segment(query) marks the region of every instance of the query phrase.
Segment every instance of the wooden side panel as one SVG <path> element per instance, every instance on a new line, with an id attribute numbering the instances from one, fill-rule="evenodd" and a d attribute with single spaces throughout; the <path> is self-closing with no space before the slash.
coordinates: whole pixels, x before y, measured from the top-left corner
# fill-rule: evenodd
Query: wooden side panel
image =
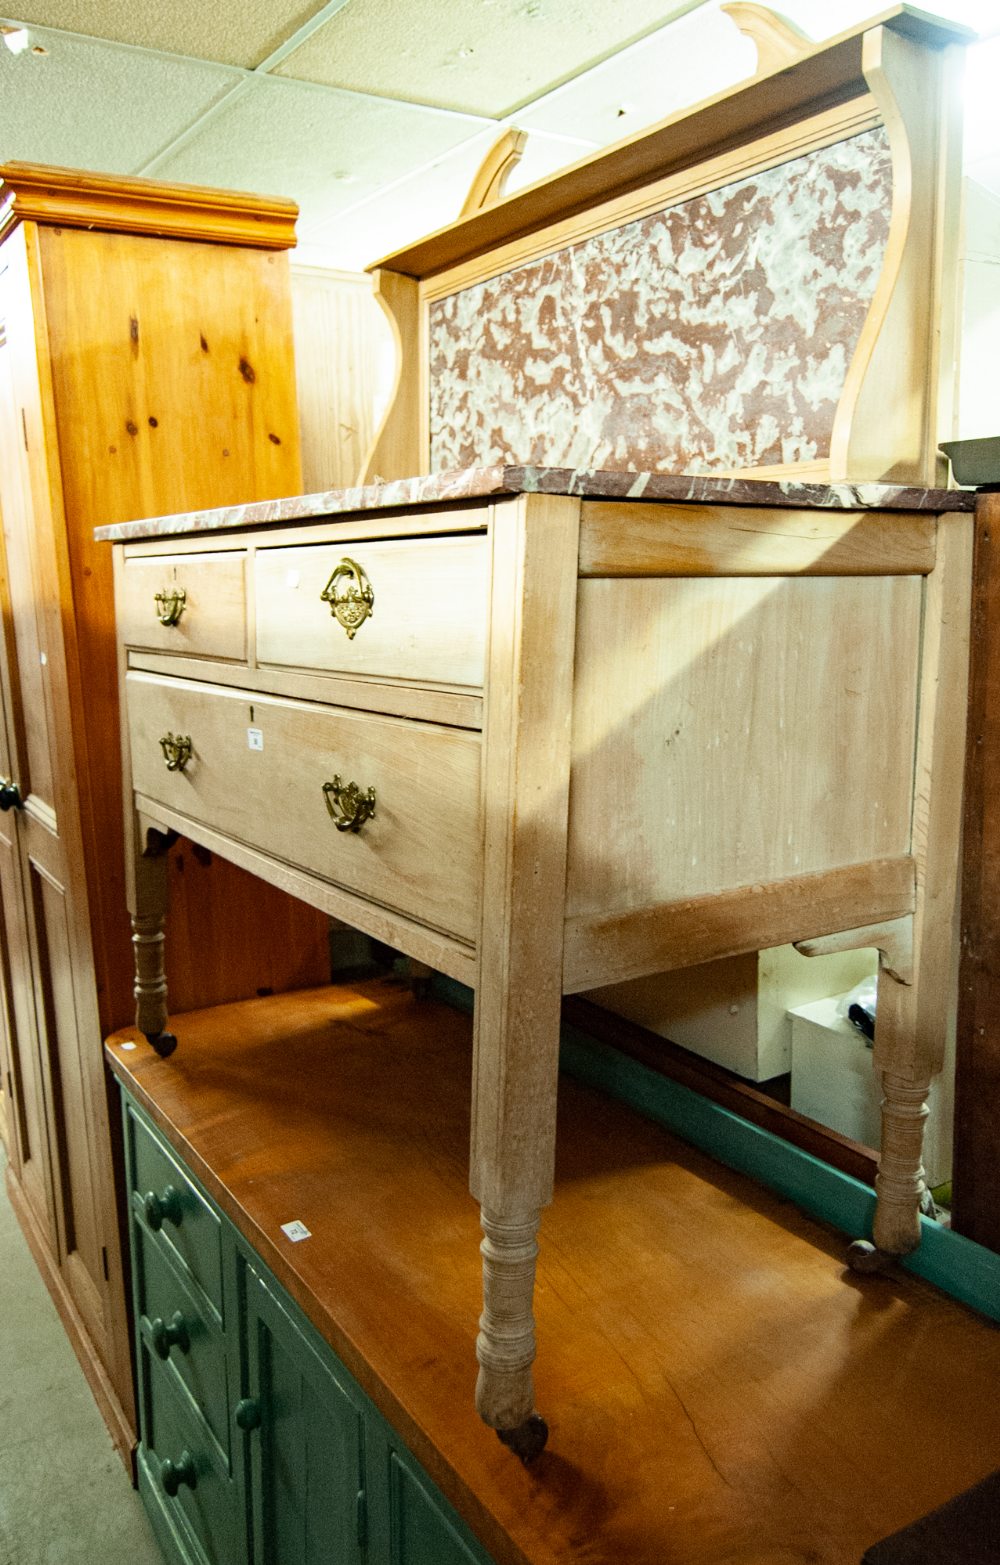
<path id="1" fill-rule="evenodd" d="M 567 917 L 615 914 L 724 890 L 908 853 L 921 598 L 920 578 L 589 580 L 580 583 Z"/>
<path id="2" fill-rule="evenodd" d="M 290 266 L 304 493 L 312 493 L 355 484 L 373 439 L 384 364 L 393 350 L 391 331 L 374 299 L 370 278 Z"/>
<path id="3" fill-rule="evenodd" d="M 965 779 L 961 952 L 956 1071 L 956 1105 L 953 1183 L 954 1227 L 969 1238 L 1000 1252 L 1000 919 L 1000 797 L 996 784 L 1000 759 L 1000 494 L 981 495 L 977 511 L 968 734 Z"/>
<path id="4" fill-rule="evenodd" d="M 131 235 L 52 229 L 35 234 L 44 281 L 44 328 L 38 357 L 51 356 L 51 417 L 59 432 L 60 467 L 53 480 L 61 493 L 63 607 L 85 850 L 104 1031 L 132 1017 L 132 953 L 125 904 L 111 549 L 93 541 L 92 528 L 102 523 L 298 492 L 301 484 L 286 255 Z M 223 985 L 215 1000 L 254 991 L 235 988 L 236 972 L 246 973 L 248 951 L 256 956 L 257 987 L 278 988 L 288 963 L 271 945 L 269 915 L 293 929 L 295 941 L 320 955 L 322 920 L 312 909 L 284 910 L 281 896 L 268 887 L 251 903 L 239 876 L 230 881 L 227 919 L 210 926 L 205 907 L 186 895 L 187 883 L 175 876 L 174 932 L 196 951 L 213 945 Z M 328 968 L 320 960 L 306 978 L 321 982 Z M 219 865 L 218 880 L 228 882 L 229 866 Z M 189 1004 L 189 996 L 174 988 L 176 1003 Z"/>

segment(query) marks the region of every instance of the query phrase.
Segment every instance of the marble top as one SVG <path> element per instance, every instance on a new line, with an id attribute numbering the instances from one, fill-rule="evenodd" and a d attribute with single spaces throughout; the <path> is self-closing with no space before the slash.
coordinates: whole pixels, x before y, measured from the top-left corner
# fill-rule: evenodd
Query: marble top
<path id="1" fill-rule="evenodd" d="M 748 478 L 508 465 L 495 465 L 464 469 L 215 509 L 133 521 L 97 528 L 95 535 L 98 540 L 123 542 L 136 539 L 306 521 L 332 515 L 455 502 L 524 493 L 572 495 L 596 499 L 657 501 L 681 504 L 939 512 L 973 510 L 976 491 L 928 489 L 875 482 L 816 484 L 788 478 L 768 482 Z"/>

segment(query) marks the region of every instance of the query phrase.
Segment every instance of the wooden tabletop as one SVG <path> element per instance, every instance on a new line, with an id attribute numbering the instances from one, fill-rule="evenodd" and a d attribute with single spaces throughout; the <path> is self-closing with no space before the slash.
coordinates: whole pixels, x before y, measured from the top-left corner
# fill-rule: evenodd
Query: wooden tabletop
<path id="1" fill-rule="evenodd" d="M 972 1484 L 996 1467 L 1000 1438 L 998 1329 L 914 1277 L 860 1278 L 844 1269 L 842 1238 L 615 1102 L 569 1080 L 561 1081 L 556 1200 L 542 1218 L 537 1296 L 536 1401 L 551 1425 L 550 1445 L 530 1470 L 523 1468 L 474 1414 L 475 1338 L 480 1302 L 478 1211 L 467 1191 L 471 1042 L 470 1018 L 433 1000 L 416 1001 L 401 982 L 387 979 L 257 1000 L 172 1018 L 180 1047 L 164 1061 L 127 1031 L 107 1044 L 111 1066 L 323 1334 L 498 1561 L 537 1565 L 779 1565 L 857 1562 L 867 1546 Z M 294 1245 L 279 1230 L 295 1218 L 314 1236 Z"/>

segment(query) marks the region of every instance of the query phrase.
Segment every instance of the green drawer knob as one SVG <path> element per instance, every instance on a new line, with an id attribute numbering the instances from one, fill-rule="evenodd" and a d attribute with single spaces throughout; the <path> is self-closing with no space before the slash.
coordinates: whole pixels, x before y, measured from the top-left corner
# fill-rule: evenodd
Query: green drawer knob
<path id="1" fill-rule="evenodd" d="M 177 1226 L 181 1224 L 183 1216 L 183 1209 L 180 1193 L 173 1185 L 168 1185 L 159 1193 L 151 1191 L 146 1193 L 142 1201 L 144 1216 L 150 1228 L 155 1231 L 159 1231 L 166 1220 Z"/>
<path id="2" fill-rule="evenodd" d="M 238 1427 L 245 1432 L 250 1432 L 258 1428 L 261 1422 L 261 1410 L 259 1402 L 253 1398 L 243 1398 L 238 1403 L 235 1410 L 235 1419 Z"/>
<path id="3" fill-rule="evenodd" d="M 169 1322 L 165 1322 L 161 1317 L 154 1318 L 151 1323 L 151 1338 L 154 1351 L 161 1360 L 167 1361 L 172 1347 L 176 1346 L 182 1353 L 188 1353 L 190 1346 L 190 1340 L 184 1316 L 180 1311 L 175 1311 Z"/>
<path id="4" fill-rule="evenodd" d="M 176 1496 L 181 1486 L 186 1485 L 194 1490 L 197 1483 L 197 1478 L 194 1460 L 189 1451 L 183 1450 L 177 1462 L 164 1458 L 160 1470 L 160 1479 L 163 1490 L 171 1498 Z"/>

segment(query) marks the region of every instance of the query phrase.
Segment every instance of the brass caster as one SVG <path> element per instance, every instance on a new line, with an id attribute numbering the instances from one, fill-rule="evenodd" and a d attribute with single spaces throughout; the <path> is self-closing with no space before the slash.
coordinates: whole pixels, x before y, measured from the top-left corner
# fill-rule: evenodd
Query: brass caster
<path id="1" fill-rule="evenodd" d="M 498 1429 L 496 1433 L 501 1442 L 515 1453 L 524 1465 L 528 1466 L 540 1455 L 546 1444 L 549 1432 L 546 1421 L 537 1413 L 532 1413 L 522 1424 L 514 1428 L 505 1430 Z"/>
<path id="2" fill-rule="evenodd" d="M 145 1034 L 146 1039 L 155 1051 L 161 1058 L 165 1058 L 174 1052 L 177 1046 L 177 1037 L 166 1030 L 155 1034 Z"/>
<path id="3" fill-rule="evenodd" d="M 856 1240 L 850 1244 L 847 1253 L 847 1258 L 850 1269 L 860 1274 L 873 1274 L 886 1271 L 891 1265 L 894 1258 L 879 1249 L 867 1240 Z"/>

